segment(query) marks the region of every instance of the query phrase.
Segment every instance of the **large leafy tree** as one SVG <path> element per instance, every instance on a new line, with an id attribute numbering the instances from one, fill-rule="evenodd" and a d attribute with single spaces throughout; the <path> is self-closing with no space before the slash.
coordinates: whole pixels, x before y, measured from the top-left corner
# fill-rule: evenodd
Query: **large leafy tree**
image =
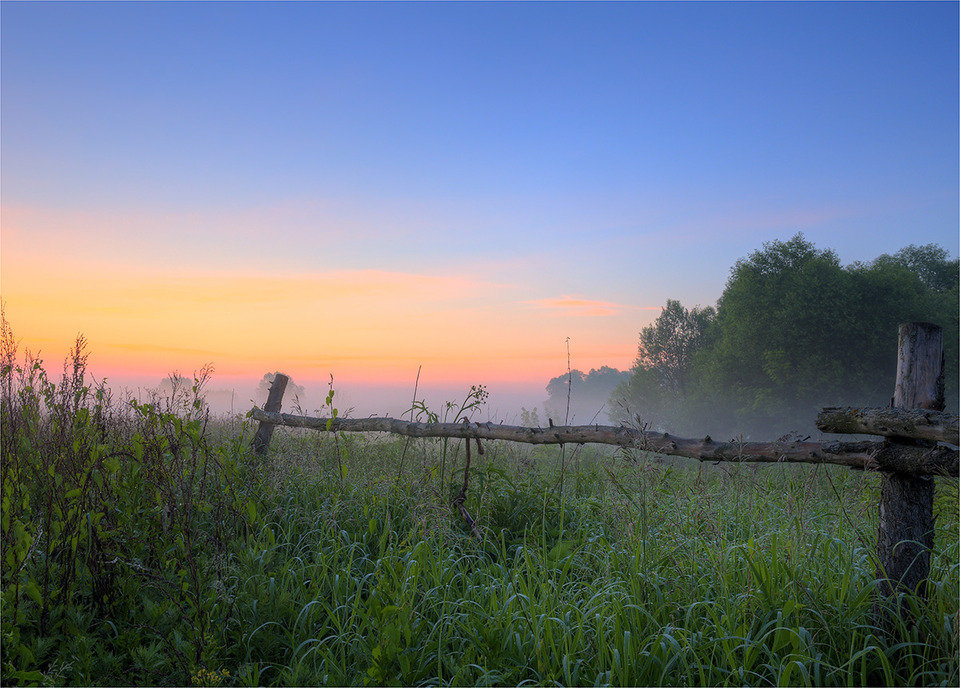
<path id="1" fill-rule="evenodd" d="M 679 302 L 669 301 L 657 322 L 641 331 L 638 359 L 628 383 L 619 389 L 619 400 L 627 399 L 656 425 L 691 432 L 725 433 L 772 437 L 794 429 L 814 433 L 813 421 L 818 407 L 828 405 L 886 405 L 891 397 L 895 372 L 898 322 L 919 320 L 933 322 L 944 328 L 948 408 L 957 408 L 958 344 L 958 264 L 938 245 L 908 246 L 895 254 L 843 267 L 834 251 L 818 249 L 800 234 L 787 241 L 772 241 L 735 264 L 716 309 L 685 310 Z"/>
<path id="2" fill-rule="evenodd" d="M 669 300 L 654 323 L 643 328 L 640 333 L 636 366 L 652 371 L 660 387 L 666 391 L 683 395 L 687 390 L 690 380 L 690 369 L 694 355 L 706 344 L 709 327 L 716 315 L 714 307 L 696 307 L 686 310 L 678 300 Z"/>
<path id="3" fill-rule="evenodd" d="M 957 259 L 949 260 L 947 252 L 940 246 L 931 244 L 922 246 L 910 245 L 891 255 L 883 254 L 867 266 L 854 265 L 849 269 L 860 273 L 878 300 L 878 327 L 895 332 L 896 323 L 911 319 L 925 320 L 940 325 L 944 331 L 944 350 L 946 397 L 948 409 L 956 410 L 958 406 L 958 350 L 960 343 L 960 328 L 957 323 L 960 310 L 960 263 Z M 896 337 L 890 337 L 882 343 L 888 353 L 884 352 L 885 361 L 896 354 Z M 892 380 L 886 380 L 884 388 L 888 396 L 892 393 Z M 870 292 L 863 300 L 870 303 Z M 907 313 L 917 313 L 916 317 L 907 317 Z M 875 335 L 880 336 L 884 334 L 879 328 Z M 895 369 L 895 363 L 889 363 L 891 369 Z"/>
<path id="4" fill-rule="evenodd" d="M 958 281 L 958 260 L 949 260 L 947 251 L 943 248 L 934 244 L 920 246 L 910 245 L 902 249 L 892 256 L 885 254 L 877 258 L 872 265 L 878 267 L 891 265 L 903 268 L 917 276 L 926 288 L 935 293 L 945 293 L 956 288 Z"/>
<path id="5" fill-rule="evenodd" d="M 817 406 L 837 404 L 884 405 L 892 392 L 896 361 L 897 323 L 925 319 L 944 326 L 946 342 L 956 342 L 956 296 L 952 307 L 948 307 L 951 269 L 955 285 L 957 264 L 946 261 L 946 253 L 934 246 L 905 248 L 893 256 L 882 256 L 870 263 L 842 267 L 834 251 L 818 249 L 799 234 L 785 242 L 771 242 L 735 265 L 718 306 L 715 347 L 700 361 L 701 382 L 716 397 L 721 395 L 736 404 L 741 425 L 751 430 L 810 429 Z M 956 370 L 955 354 L 946 374 Z"/>
<path id="6" fill-rule="evenodd" d="M 701 361 L 702 381 L 713 394 L 721 393 L 740 410 L 764 418 L 781 416 L 794 408 L 803 400 L 826 395 L 836 401 L 834 393 L 843 389 L 840 380 L 849 369 L 844 353 L 847 337 L 844 329 L 845 319 L 859 317 L 859 311 L 850 309 L 850 284 L 833 251 L 817 249 L 799 235 L 787 242 L 773 242 L 736 263 L 718 305 L 716 341 L 712 351 Z"/>

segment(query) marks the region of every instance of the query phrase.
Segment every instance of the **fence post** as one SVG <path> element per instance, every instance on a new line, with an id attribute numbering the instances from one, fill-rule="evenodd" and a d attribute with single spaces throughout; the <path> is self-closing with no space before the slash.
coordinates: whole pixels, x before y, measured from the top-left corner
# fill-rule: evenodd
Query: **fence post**
<path id="1" fill-rule="evenodd" d="M 287 375 L 277 372 L 270 388 L 267 400 L 263 408 L 266 412 L 279 412 L 281 408 L 282 398 L 289 379 Z M 264 456 L 270 444 L 275 427 L 273 423 L 261 421 L 252 443 L 254 452 L 259 456 Z"/>
<path id="2" fill-rule="evenodd" d="M 877 548 L 881 596 L 888 597 L 902 591 L 924 593 L 930 568 L 930 553 L 933 547 L 934 525 L 933 505 L 934 477 L 884 471 L 882 477 L 879 510 L 879 528 Z M 895 407 L 940 410 L 944 408 L 942 327 L 928 323 L 900 323 L 896 383 L 891 405 Z M 923 440 L 904 439 L 887 440 L 899 444 L 924 444 Z"/>

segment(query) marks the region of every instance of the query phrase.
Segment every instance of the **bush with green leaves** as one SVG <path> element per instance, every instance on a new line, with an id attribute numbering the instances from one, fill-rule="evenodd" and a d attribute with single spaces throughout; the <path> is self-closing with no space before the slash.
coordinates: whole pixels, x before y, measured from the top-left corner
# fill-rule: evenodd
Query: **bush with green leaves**
<path id="1" fill-rule="evenodd" d="M 209 417 L 200 393 L 208 373 L 204 372 L 180 394 L 163 401 L 114 403 L 105 385 L 88 383 L 83 339 L 79 339 L 60 382 L 50 381 L 41 361 L 28 355 L 18 362 L 12 332 L 3 321 L 2 416 L 0 420 L 2 491 L 2 676 L 5 683 L 59 683 L 68 677 L 83 683 L 187 683 L 217 653 L 215 627 L 231 614 L 221 595 L 234 540 L 244 537 L 249 521 L 256 516 L 256 502 L 245 497 L 235 444 L 214 444 L 205 437 Z"/>

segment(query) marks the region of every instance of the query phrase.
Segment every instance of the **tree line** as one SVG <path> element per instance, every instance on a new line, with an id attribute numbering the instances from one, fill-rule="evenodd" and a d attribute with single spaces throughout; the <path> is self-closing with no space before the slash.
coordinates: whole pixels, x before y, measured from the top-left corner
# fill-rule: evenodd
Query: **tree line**
<path id="1" fill-rule="evenodd" d="M 799 234 L 787 241 L 772 241 L 735 264 L 716 306 L 687 308 L 678 300 L 669 300 L 657 320 L 640 331 L 636 362 L 615 388 L 607 404 L 611 420 L 684 435 L 708 433 L 719 439 L 740 436 L 771 439 L 793 432 L 815 435 L 814 418 L 819 407 L 837 405 L 888 406 L 896 372 L 897 326 L 902 321 L 928 321 L 944 328 L 946 396 L 948 409 L 958 409 L 958 263 L 939 245 L 910 245 L 893 254 L 843 266 L 834 250 L 819 249 Z M 565 385 L 555 385 L 547 390 L 556 405 L 555 392 L 566 394 Z"/>

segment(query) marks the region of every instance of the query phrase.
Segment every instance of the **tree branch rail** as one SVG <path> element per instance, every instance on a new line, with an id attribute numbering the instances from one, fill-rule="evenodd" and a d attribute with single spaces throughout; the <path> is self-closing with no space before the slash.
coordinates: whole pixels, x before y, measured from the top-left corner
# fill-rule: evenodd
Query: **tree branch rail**
<path id="1" fill-rule="evenodd" d="M 960 444 L 960 419 L 958 415 L 941 411 L 919 408 L 881 408 L 829 407 L 821 410 L 815 423 L 821 431 L 832 433 L 863 434 L 879 435 L 895 438 L 905 438 L 944 442 L 954 445 Z"/>
<path id="2" fill-rule="evenodd" d="M 929 447 L 898 445 L 884 442 L 856 441 L 776 443 L 756 442 L 717 442 L 708 436 L 702 439 L 679 438 L 665 433 L 645 432 L 622 426 L 585 425 L 542 428 L 484 423 L 422 423 L 382 417 L 360 418 L 322 418 L 265 411 L 254 407 L 249 416 L 260 423 L 335 432 L 384 432 L 422 438 L 455 438 L 511 441 L 530 444 L 579 444 L 592 443 L 634 448 L 661 454 L 714 462 L 809 463 L 827 463 L 863 470 L 878 470 L 904 472 L 919 475 L 942 475 L 960 477 L 960 458 L 957 450 L 946 447 Z"/>

